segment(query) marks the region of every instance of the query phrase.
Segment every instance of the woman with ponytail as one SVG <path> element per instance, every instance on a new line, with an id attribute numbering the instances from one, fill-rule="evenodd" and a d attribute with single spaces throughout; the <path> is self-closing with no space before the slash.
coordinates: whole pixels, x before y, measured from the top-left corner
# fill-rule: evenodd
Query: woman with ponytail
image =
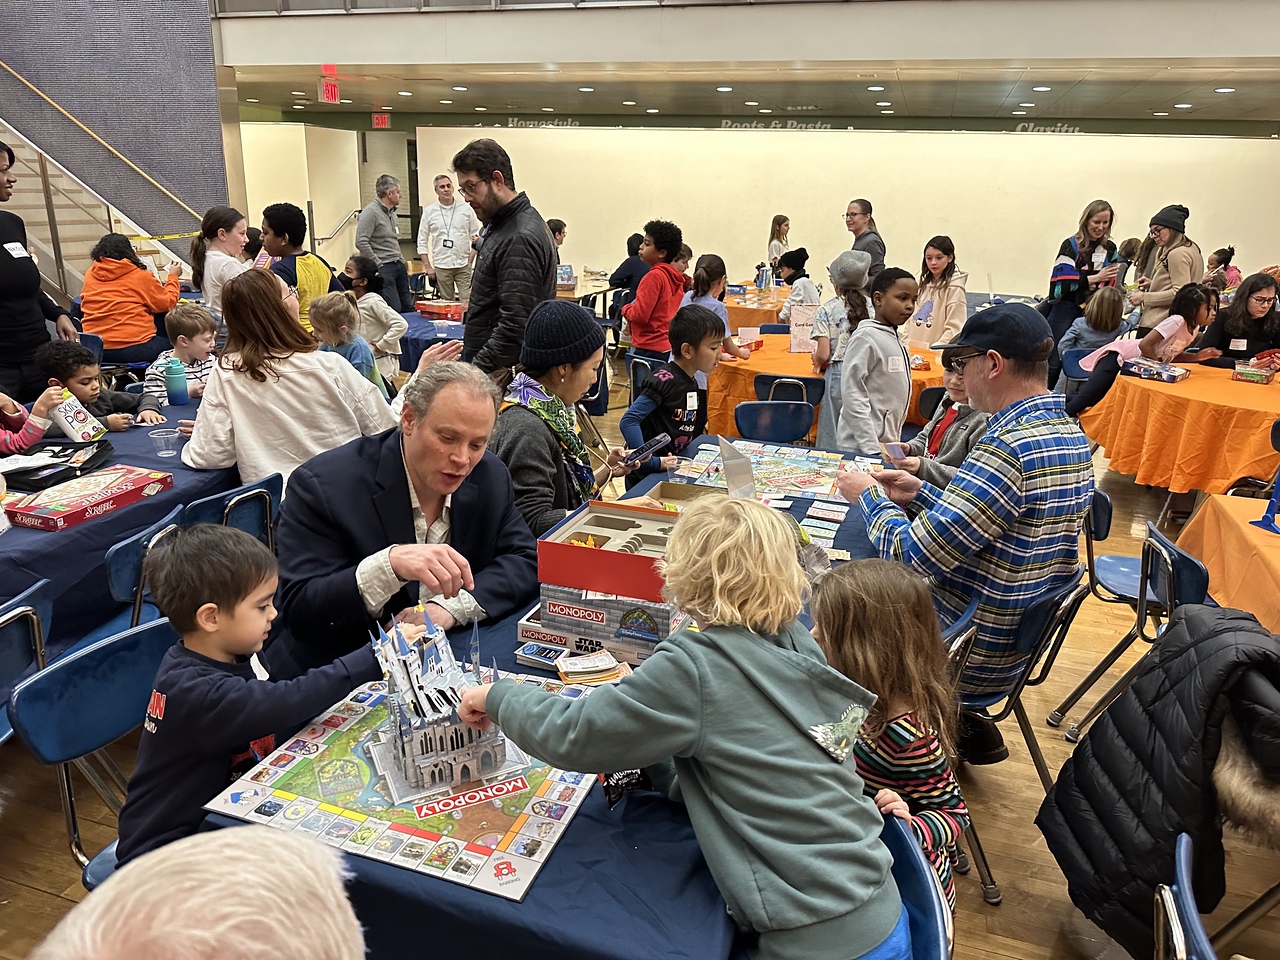
<path id="1" fill-rule="evenodd" d="M 886 248 L 873 216 L 873 210 L 871 202 L 865 199 L 855 199 L 849 203 L 844 217 L 847 230 L 854 235 L 853 250 L 865 252 L 871 256 L 872 261 L 868 277 L 873 280 L 885 266 Z"/>
<path id="2" fill-rule="evenodd" d="M 703 254 L 696 262 L 693 278 L 693 287 L 682 297 L 681 308 L 692 303 L 710 310 L 724 323 L 724 338 L 722 344 L 722 358 L 745 359 L 750 358 L 750 350 L 736 345 L 729 330 L 727 309 L 724 305 L 723 300 L 727 286 L 727 271 L 723 258 L 714 254 Z M 696 370 L 695 379 L 702 388 L 706 388 L 706 374 Z"/>
<path id="3" fill-rule="evenodd" d="M 200 291 L 206 307 L 217 317 L 221 317 L 222 286 L 230 279 L 253 265 L 239 260 L 248 238 L 246 217 L 230 206 L 213 206 L 203 217 L 199 234 L 191 240 L 189 260 L 193 269 L 193 287 Z"/>

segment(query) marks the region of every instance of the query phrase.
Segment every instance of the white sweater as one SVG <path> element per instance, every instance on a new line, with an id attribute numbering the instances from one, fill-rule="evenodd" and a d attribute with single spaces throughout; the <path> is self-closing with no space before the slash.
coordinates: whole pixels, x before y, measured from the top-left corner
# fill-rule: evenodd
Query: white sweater
<path id="1" fill-rule="evenodd" d="M 242 262 L 221 251 L 209 250 L 206 254 L 201 294 L 203 302 L 216 316 L 221 316 L 221 302 L 222 288 L 226 282 L 253 266 L 252 262 Z"/>
<path id="2" fill-rule="evenodd" d="M 294 468 L 315 456 L 361 436 L 371 436 L 396 426 L 396 421 L 377 388 L 337 352 L 297 353 L 273 363 L 278 373 L 261 383 L 216 363 L 205 390 L 192 435 L 182 451 L 183 462 L 196 469 L 216 469 L 238 465 L 242 483 L 253 483 L 273 473 L 281 473 L 286 481 Z"/>
<path id="3" fill-rule="evenodd" d="M 375 356 L 382 355 L 397 355 L 401 354 L 400 339 L 408 329 L 408 324 L 402 315 L 390 307 L 384 298 L 376 293 L 368 293 L 359 298 L 357 305 L 360 319 L 358 332 L 367 340 L 375 352 Z"/>

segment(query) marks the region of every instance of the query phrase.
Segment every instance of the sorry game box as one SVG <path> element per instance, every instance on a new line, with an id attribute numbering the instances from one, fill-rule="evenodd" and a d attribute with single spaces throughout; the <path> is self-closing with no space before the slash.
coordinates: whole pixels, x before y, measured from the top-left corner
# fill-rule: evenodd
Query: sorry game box
<path id="1" fill-rule="evenodd" d="M 591 775 L 558 769 L 524 754 L 507 740 L 503 750 L 478 749 L 481 736 L 462 724 L 448 720 L 432 728 L 431 765 L 418 761 L 431 782 L 422 789 L 405 780 L 393 705 L 387 682 L 374 682 L 362 687 L 321 715 L 207 805 L 207 809 L 247 821 L 306 833 L 342 851 L 386 862 L 517 901 L 521 900 L 595 781 Z M 530 676 L 503 674 L 573 698 L 589 694 L 588 688 Z M 449 782 L 436 783 L 432 770 L 450 769 Z M 440 764 L 441 755 L 453 762 Z"/>
<path id="2" fill-rule="evenodd" d="M 769 444 L 743 440 L 733 440 L 733 447 L 750 458 L 758 496 L 842 500 L 836 489 L 836 481 L 842 457 L 839 453 L 792 446 Z M 723 486 L 720 455 L 716 447 L 703 447 L 677 475 L 682 480 L 705 486 Z"/>

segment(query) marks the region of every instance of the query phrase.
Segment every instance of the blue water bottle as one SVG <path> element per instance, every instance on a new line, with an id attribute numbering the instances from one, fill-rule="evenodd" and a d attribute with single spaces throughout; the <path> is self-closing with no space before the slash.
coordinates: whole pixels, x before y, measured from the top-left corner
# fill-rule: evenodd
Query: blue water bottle
<path id="1" fill-rule="evenodd" d="M 165 372 L 165 381 L 169 406 L 188 405 L 189 399 L 185 369 L 180 359 L 176 357 L 170 357 Z"/>

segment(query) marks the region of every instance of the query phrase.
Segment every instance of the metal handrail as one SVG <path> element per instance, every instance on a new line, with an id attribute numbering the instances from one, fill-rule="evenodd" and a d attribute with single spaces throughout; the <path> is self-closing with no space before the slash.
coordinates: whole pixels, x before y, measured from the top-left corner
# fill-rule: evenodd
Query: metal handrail
<path id="1" fill-rule="evenodd" d="M 92 210 L 80 202 L 71 194 L 49 179 L 49 188 L 58 193 L 60 197 L 66 200 L 86 214 L 95 219 L 103 221 L 108 233 L 111 229 L 110 204 L 106 201 L 98 198 L 102 203 L 105 212 Z M 34 178 L 47 178 L 47 170 L 43 171 L 38 168 L 21 156 L 16 156 L 17 163 L 23 166 Z M 61 172 L 62 168 L 36 147 L 31 148 L 36 150 L 38 159 L 42 165 L 49 165 L 57 167 Z M 81 187 L 83 191 L 93 193 L 85 188 Z"/>
<path id="2" fill-rule="evenodd" d="M 353 218 L 357 218 L 362 210 L 356 209 L 346 215 L 338 224 L 330 235 L 322 237 L 318 236 L 312 231 L 310 235 L 310 251 L 316 255 L 318 245 L 329 242 L 336 238 Z M 314 214 L 313 201 L 307 200 L 307 215 L 309 223 L 314 223 Z"/>
<path id="3" fill-rule="evenodd" d="M 202 216 L 169 190 L 149 175 L 132 161 L 18 72 L 4 61 L 0 60 L 1 67 L 56 110 L 137 174 L 198 221 L 202 221 Z"/>

